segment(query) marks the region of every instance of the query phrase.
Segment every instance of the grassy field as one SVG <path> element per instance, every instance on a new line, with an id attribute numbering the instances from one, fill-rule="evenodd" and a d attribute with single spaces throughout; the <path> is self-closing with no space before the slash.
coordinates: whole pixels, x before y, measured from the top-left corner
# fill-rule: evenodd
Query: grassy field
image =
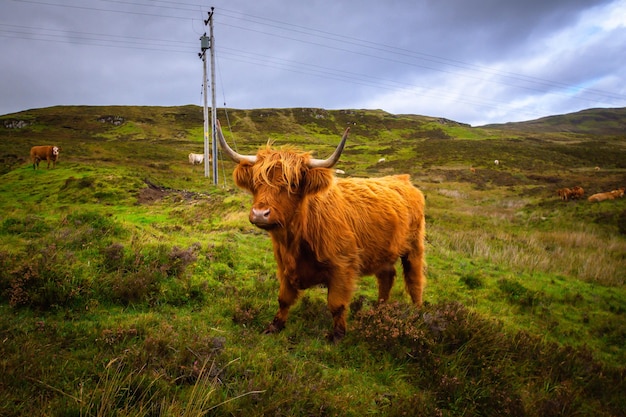
<path id="1" fill-rule="evenodd" d="M 346 339 L 337 346 L 324 340 L 332 325 L 323 287 L 308 290 L 293 310 L 285 331 L 275 335 L 260 334 L 276 312 L 278 288 L 270 237 L 247 222 L 250 197 L 232 185 L 232 162 L 221 161 L 218 187 L 187 162 L 188 152 L 203 152 L 201 107 L 48 107 L 0 117 L 0 416 L 178 416 L 225 415 L 317 416 L 410 415 L 437 416 L 626 416 L 626 199 L 598 202 L 558 200 L 556 189 L 581 185 L 588 195 L 626 186 L 626 109 L 593 110 L 526 123 L 473 127 L 443 119 L 366 110 L 279 109 L 219 110 L 227 140 L 242 153 L 253 153 L 271 138 L 276 146 L 292 144 L 324 158 L 333 150 L 347 125 L 352 133 L 338 166 L 348 178 L 407 173 L 426 196 L 428 281 L 423 309 L 413 309 L 399 279 L 389 304 L 376 305 L 376 279 L 364 277 L 352 302 Z M 62 148 L 57 168 L 33 170 L 27 155 L 31 145 L 55 144 Z"/>

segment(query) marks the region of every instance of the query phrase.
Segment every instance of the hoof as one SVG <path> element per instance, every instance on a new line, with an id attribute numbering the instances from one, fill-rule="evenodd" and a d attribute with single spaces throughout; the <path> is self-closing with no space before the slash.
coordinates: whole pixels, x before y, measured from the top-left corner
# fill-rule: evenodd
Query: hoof
<path id="1" fill-rule="evenodd" d="M 281 331 L 285 328 L 285 323 L 282 321 L 275 318 L 268 326 L 263 332 L 263 334 L 272 334 L 277 333 Z"/>
<path id="2" fill-rule="evenodd" d="M 327 334 L 327 340 L 330 342 L 334 344 L 338 344 L 345 336 L 345 330 L 340 330 L 336 329 L 332 332 L 329 332 L 328 336 Z"/>

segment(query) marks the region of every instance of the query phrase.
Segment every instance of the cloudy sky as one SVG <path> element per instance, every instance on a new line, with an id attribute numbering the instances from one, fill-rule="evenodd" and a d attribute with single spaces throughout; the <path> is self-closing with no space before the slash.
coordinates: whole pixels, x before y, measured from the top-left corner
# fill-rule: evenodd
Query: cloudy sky
<path id="1" fill-rule="evenodd" d="M 233 108 L 316 107 L 331 109 L 380 109 L 397 114 L 406 113 L 443 117 L 473 125 L 528 120 L 595 107 L 626 107 L 626 0 L 310 0 L 297 2 L 292 0 L 1 0 L 0 5 L 0 115 L 35 108 L 59 105 L 202 105 L 202 61 L 198 56 L 201 35 L 209 30 L 203 21 L 214 6 L 217 106 Z"/>

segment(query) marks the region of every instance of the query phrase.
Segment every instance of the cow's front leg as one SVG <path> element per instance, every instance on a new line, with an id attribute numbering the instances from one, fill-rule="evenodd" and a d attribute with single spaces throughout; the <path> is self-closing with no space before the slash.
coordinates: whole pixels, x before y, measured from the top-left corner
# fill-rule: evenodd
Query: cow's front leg
<path id="1" fill-rule="evenodd" d="M 279 298 L 278 296 L 279 309 L 272 321 L 265 330 L 263 334 L 277 333 L 284 329 L 288 316 L 290 307 L 295 303 L 300 292 L 292 286 L 289 280 L 283 278 L 280 281 Z"/>

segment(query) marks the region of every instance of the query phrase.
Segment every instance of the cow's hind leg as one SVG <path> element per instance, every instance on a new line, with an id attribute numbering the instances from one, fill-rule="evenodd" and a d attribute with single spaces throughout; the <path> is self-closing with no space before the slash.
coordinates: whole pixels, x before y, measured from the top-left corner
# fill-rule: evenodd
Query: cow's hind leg
<path id="1" fill-rule="evenodd" d="M 410 295 L 413 303 L 419 307 L 422 305 L 422 295 L 425 283 L 423 246 L 417 250 L 413 251 L 406 255 L 401 257 L 404 278 L 406 290 Z"/>
<path id="2" fill-rule="evenodd" d="M 382 301 L 384 302 L 388 300 L 395 280 L 396 272 L 395 266 L 393 264 L 389 264 L 382 269 L 376 273 L 378 284 L 378 301 Z"/>
<path id="3" fill-rule="evenodd" d="M 347 278 L 345 279 L 339 279 L 335 277 L 336 279 L 332 280 L 328 287 L 328 306 L 333 318 L 333 331 L 328 335 L 328 339 L 333 342 L 336 343 L 343 339 L 347 330 L 346 318 L 348 305 L 354 292 L 354 279 Z"/>
<path id="4" fill-rule="evenodd" d="M 278 299 L 279 305 L 279 309 L 273 320 L 264 331 L 265 334 L 276 333 L 284 329 L 288 316 L 290 307 L 295 303 L 300 292 L 292 286 L 287 279 L 282 279 L 280 283 L 279 295 Z"/>

